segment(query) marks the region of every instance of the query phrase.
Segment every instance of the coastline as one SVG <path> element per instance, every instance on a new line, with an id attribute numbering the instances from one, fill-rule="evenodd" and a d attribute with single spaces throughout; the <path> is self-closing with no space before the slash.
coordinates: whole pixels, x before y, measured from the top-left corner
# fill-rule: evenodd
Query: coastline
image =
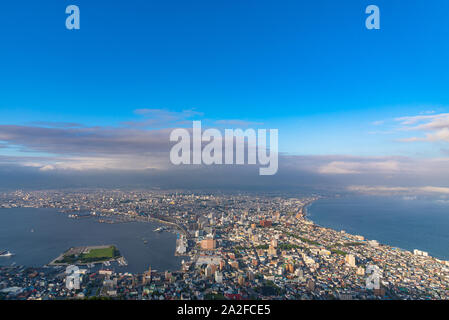
<path id="1" fill-rule="evenodd" d="M 356 195 L 353 197 L 326 197 L 318 199 L 304 206 L 304 219 L 317 226 L 339 232 L 343 231 L 354 236 L 358 235 L 364 237 L 366 242 L 370 239 L 378 241 L 382 245 L 406 251 L 413 253 L 415 249 L 426 252 L 434 258 L 441 260 L 449 260 L 449 253 L 441 243 L 447 243 L 446 239 L 441 239 L 437 238 L 442 234 L 441 230 L 432 233 L 433 230 L 422 226 L 424 222 L 428 224 L 435 224 L 435 221 L 430 219 L 427 211 L 425 216 L 417 216 L 415 212 L 408 212 L 404 207 L 394 205 L 405 203 L 412 207 L 412 203 L 404 202 L 403 198 Z M 319 208 L 320 212 L 314 212 L 312 205 L 317 204 L 319 200 L 324 200 L 325 204 Z M 440 212 L 440 216 L 435 214 L 432 218 L 436 219 L 438 218 L 447 224 L 447 220 Z M 331 211 L 339 212 L 343 209 L 343 214 L 339 215 L 329 215 Z M 385 202 L 368 202 L 364 203 L 365 199 L 373 201 L 373 199 L 381 201 L 385 198 Z M 321 214 L 326 222 L 321 221 L 315 217 Z M 382 224 L 387 224 L 389 228 L 381 228 Z M 335 199 L 343 201 L 342 203 L 334 203 Z M 366 212 L 363 210 L 365 207 L 371 210 Z M 371 214 L 372 210 L 379 214 L 377 215 Z M 433 202 L 424 201 L 425 205 Z M 431 236 L 432 241 L 426 241 Z M 345 203 L 350 204 L 349 209 Z M 353 203 L 355 208 L 351 208 Z"/>
<path id="2" fill-rule="evenodd" d="M 363 236 L 364 238 L 363 242 L 366 242 L 372 240 L 378 241 L 379 240 L 373 239 L 369 239 L 363 235 L 359 234 L 349 233 L 347 231 L 343 230 L 337 230 L 336 228 L 330 227 L 320 224 L 313 220 L 310 211 L 310 207 L 317 202 L 321 200 L 330 199 L 335 199 L 337 198 L 323 197 L 310 202 L 306 204 L 303 208 L 303 219 L 312 224 L 318 227 L 338 232 L 344 231 L 346 233 L 352 236 Z M 395 248 L 406 251 L 411 251 L 406 249 L 395 246 L 387 243 L 381 242 L 379 241 L 379 245 L 386 246 L 393 248 Z"/>
<path id="3" fill-rule="evenodd" d="M 129 219 L 124 223 L 105 224 L 98 221 L 99 216 L 88 216 L 82 219 L 75 219 L 69 218 L 67 212 L 61 212 L 61 208 L 26 206 L 10 208 L 1 208 L 5 210 L 19 210 L 20 214 L 3 215 L 5 224 L 9 221 L 16 226 L 20 226 L 15 221 L 22 217 L 30 217 L 25 219 L 26 223 L 17 229 L 25 234 L 20 238 L 29 240 L 12 243 L 5 242 L 4 247 L 17 254 L 11 259 L 0 261 L 0 266 L 17 265 L 26 267 L 63 266 L 63 264 L 51 264 L 55 260 L 70 247 L 86 246 L 94 246 L 104 244 L 113 244 L 120 250 L 121 256 L 125 257 L 125 263 L 121 264 L 117 259 L 111 259 L 103 260 L 97 263 L 109 262 L 123 272 L 142 272 L 148 269 L 150 263 L 154 269 L 166 269 L 172 271 L 178 271 L 181 267 L 180 257 L 175 256 L 176 242 L 176 234 L 170 231 L 161 234 L 155 233 L 153 229 L 163 224 L 159 222 L 145 219 Z M 55 244 L 50 238 L 53 233 L 59 238 Z M 80 240 L 79 232 L 83 232 L 85 236 Z M 77 262 L 76 265 L 86 265 L 91 264 Z M 143 244 L 143 236 L 148 242 Z M 92 231 L 99 229 L 99 233 Z M 117 242 L 116 235 L 120 238 Z M 169 228 L 176 231 L 174 227 Z M 35 212 L 43 215 L 38 215 Z"/>

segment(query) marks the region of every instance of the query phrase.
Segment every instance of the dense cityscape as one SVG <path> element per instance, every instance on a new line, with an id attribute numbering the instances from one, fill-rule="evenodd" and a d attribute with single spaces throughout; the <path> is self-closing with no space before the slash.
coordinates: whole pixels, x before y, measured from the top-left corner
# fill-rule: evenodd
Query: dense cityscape
<path id="1" fill-rule="evenodd" d="M 66 287 L 65 266 L 49 265 L 38 267 L 11 265 L 0 267 L 0 299 L 119 299 L 196 300 L 225 299 L 234 300 L 257 299 L 301 300 L 318 299 L 449 299 L 449 262 L 432 257 L 419 249 L 412 252 L 382 244 L 374 240 L 319 226 L 307 219 L 307 205 L 319 199 L 319 194 L 290 198 L 268 195 L 238 194 L 215 194 L 167 191 L 124 191 L 95 189 L 93 190 L 47 191 L 15 191 L 0 194 L 0 208 L 32 207 L 37 208 L 55 208 L 69 218 L 94 218 L 101 222 L 153 221 L 161 224 L 160 231 L 178 234 L 173 255 L 182 256 L 183 260 L 178 270 L 152 270 L 150 261 L 147 271 L 142 273 L 118 272 L 106 262 L 79 265 L 81 276 L 80 288 L 72 291 Z M 377 266 L 380 270 L 379 287 L 367 288 L 368 266 Z"/>

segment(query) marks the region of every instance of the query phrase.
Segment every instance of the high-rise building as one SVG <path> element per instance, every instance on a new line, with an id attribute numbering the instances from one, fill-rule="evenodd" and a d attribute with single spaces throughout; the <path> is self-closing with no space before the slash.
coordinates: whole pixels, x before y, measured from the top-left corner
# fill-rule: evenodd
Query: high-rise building
<path id="1" fill-rule="evenodd" d="M 348 254 L 347 256 L 346 254 L 345 261 L 348 265 L 352 267 L 356 267 L 355 259 L 354 255 L 350 254 Z"/>

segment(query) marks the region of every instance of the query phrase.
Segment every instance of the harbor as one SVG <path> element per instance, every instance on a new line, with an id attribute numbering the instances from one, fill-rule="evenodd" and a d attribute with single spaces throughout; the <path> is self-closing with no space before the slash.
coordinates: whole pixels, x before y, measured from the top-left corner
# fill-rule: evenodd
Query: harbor
<path id="1" fill-rule="evenodd" d="M 100 217 L 89 217 L 81 219 L 68 218 L 68 213 L 62 213 L 55 209 L 43 208 L 6 208 L 0 210 L 0 249 L 8 251 L 12 254 L 0 258 L 0 266 L 20 265 L 27 267 L 40 267 L 49 263 L 68 249 L 72 247 L 87 247 L 92 245 L 113 243 L 120 251 L 123 258 L 112 262 L 110 267 L 121 272 L 142 272 L 152 265 L 154 269 L 175 271 L 181 268 L 181 258 L 175 256 L 176 244 L 176 234 L 171 232 L 154 232 L 161 224 L 146 220 L 117 223 L 99 223 Z M 96 264 L 96 268 L 103 264 Z"/>

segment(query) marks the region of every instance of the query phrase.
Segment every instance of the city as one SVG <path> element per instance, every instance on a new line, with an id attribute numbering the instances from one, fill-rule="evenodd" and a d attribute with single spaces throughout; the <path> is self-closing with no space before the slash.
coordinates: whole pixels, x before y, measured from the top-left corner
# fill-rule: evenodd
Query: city
<path id="1" fill-rule="evenodd" d="M 449 25 L 447 0 L 369 0 L 346 1 L 324 0 L 238 0 L 16 1 L 4 0 L 0 13 L 0 308 L 10 306 L 15 317 L 24 310 L 36 315 L 85 318 L 97 312 L 103 318 L 129 316 L 186 319 L 241 319 L 302 318 L 310 315 L 329 318 L 392 315 L 385 307 L 396 305 L 402 317 L 426 307 L 432 310 L 449 302 Z"/>
<path id="2" fill-rule="evenodd" d="M 307 218 L 307 206 L 321 197 L 316 195 L 287 198 L 265 195 L 196 193 L 176 191 L 126 191 L 94 189 L 62 191 L 20 191 L 0 193 L 0 208 L 30 207 L 35 208 L 55 208 L 68 217 L 97 218 L 99 223 L 105 219 L 125 223 L 129 221 L 156 221 L 162 225 L 157 232 L 172 232 L 178 234 L 173 254 L 184 258 L 178 270 L 152 270 L 151 265 L 143 273 L 118 272 L 105 264 L 79 266 L 81 275 L 80 288 L 76 290 L 67 290 L 65 267 L 55 266 L 30 267 L 17 265 L 0 267 L 0 299 L 80 299 L 221 300 L 271 299 L 276 300 L 331 300 L 449 299 L 449 262 L 432 257 L 419 250 L 412 252 L 382 244 L 372 239 L 318 226 Z M 366 285 L 368 265 L 375 265 L 381 269 L 380 287 L 370 290 Z"/>

